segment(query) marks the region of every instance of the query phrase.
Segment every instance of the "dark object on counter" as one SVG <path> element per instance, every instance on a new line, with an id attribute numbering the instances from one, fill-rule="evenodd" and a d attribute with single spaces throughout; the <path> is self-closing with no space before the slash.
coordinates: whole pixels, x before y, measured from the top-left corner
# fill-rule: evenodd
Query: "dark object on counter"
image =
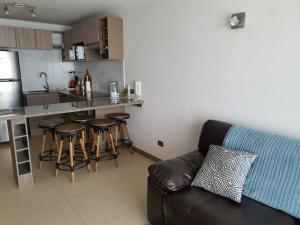
<path id="1" fill-rule="evenodd" d="M 212 120 L 208 120 L 203 126 L 199 141 L 198 150 L 176 158 L 154 164 L 149 167 L 147 203 L 148 221 L 153 225 L 224 225 L 254 225 L 258 224 L 271 225 L 300 225 L 300 220 L 285 213 L 267 206 L 249 198 L 243 196 L 241 204 L 237 204 L 229 200 L 199 188 L 190 187 L 190 185 L 201 165 L 210 145 L 222 145 L 225 137 L 228 131 L 232 125 L 227 123 Z"/>

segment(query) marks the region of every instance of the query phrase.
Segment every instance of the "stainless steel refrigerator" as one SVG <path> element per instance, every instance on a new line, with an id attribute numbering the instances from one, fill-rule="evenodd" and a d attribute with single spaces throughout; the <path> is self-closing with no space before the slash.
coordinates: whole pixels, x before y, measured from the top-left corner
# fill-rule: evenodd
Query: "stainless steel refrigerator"
<path id="1" fill-rule="evenodd" d="M 19 63 L 18 52 L 10 51 L 2 51 L 1 49 L 0 54 L 0 116 L 8 112 L 9 114 L 10 109 L 24 106 L 23 95 L 21 80 L 20 68 Z M 0 143 L 9 141 L 7 125 L 7 121 L 0 121 Z"/>

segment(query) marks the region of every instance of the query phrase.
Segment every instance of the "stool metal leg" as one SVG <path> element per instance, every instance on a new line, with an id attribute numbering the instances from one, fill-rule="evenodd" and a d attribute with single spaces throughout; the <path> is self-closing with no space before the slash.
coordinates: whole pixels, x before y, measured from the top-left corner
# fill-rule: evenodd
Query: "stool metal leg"
<path id="1" fill-rule="evenodd" d="M 127 123 L 126 123 L 122 126 L 124 126 L 126 135 L 128 140 L 129 144 L 130 153 L 133 154 L 134 152 L 132 149 L 132 142 L 131 138 L 129 134 Z"/>
<path id="2" fill-rule="evenodd" d="M 61 158 L 63 146 L 64 141 L 63 138 L 60 140 L 60 144 L 58 150 L 58 157 L 56 167 L 56 171 L 55 176 L 57 177 L 58 176 L 58 172 L 59 172 L 58 166 L 61 160 Z M 57 139 L 57 136 L 56 137 Z"/>
<path id="3" fill-rule="evenodd" d="M 96 151 L 96 157 L 95 168 L 95 172 L 98 172 L 98 168 L 100 153 L 101 136 L 101 133 L 98 133 L 97 136 L 97 141 L 96 148 L 97 146 Z"/>
<path id="4" fill-rule="evenodd" d="M 82 138 L 79 139 L 80 145 L 81 143 L 81 148 L 83 152 L 84 156 L 84 159 L 87 161 L 89 160 L 86 152 L 85 146 L 85 142 L 83 140 L 84 135 L 85 137 L 85 133 L 86 132 L 82 131 Z M 91 172 L 90 163 L 88 162 L 88 172 Z"/>
<path id="5" fill-rule="evenodd" d="M 96 132 L 92 131 L 93 140 L 91 141 L 93 142 L 92 145 L 92 151 L 96 153 L 97 139 L 97 137 Z"/>
<path id="6" fill-rule="evenodd" d="M 43 134 L 42 145 L 41 154 L 39 155 L 43 156 L 45 148 L 45 145 L 47 132 L 44 130 Z M 40 170 L 42 166 L 42 160 L 40 160 L 39 164 L 39 168 L 38 169 Z"/>

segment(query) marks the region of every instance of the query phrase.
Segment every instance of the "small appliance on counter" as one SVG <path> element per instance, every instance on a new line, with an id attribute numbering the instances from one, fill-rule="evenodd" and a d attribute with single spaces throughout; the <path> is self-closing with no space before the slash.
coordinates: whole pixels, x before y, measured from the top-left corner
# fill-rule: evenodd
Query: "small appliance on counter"
<path id="1" fill-rule="evenodd" d="M 140 100 L 142 95 L 142 81 L 135 81 L 134 84 L 134 92 L 137 99 Z"/>
<path id="2" fill-rule="evenodd" d="M 112 98 L 120 98 L 119 90 L 118 86 L 118 82 L 110 82 L 109 89 L 111 99 Z"/>
<path id="3" fill-rule="evenodd" d="M 75 71 L 71 71 L 69 72 L 71 79 L 70 77 L 69 86 L 70 91 L 71 90 L 75 90 L 75 89 L 77 85 L 76 77 L 75 72 Z"/>
<path id="4" fill-rule="evenodd" d="M 78 45 L 74 46 L 76 45 L 69 47 L 69 56 L 70 60 L 85 60 L 85 50 L 84 46 L 78 46 L 80 45 L 76 46 Z"/>
<path id="5" fill-rule="evenodd" d="M 85 60 L 85 51 L 84 46 L 75 46 L 75 52 L 76 60 Z"/>

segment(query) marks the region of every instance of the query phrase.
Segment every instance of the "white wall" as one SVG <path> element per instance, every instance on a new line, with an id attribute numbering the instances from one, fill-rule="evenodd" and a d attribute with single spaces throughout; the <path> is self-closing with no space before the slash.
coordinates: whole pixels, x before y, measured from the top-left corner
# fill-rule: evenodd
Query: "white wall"
<path id="1" fill-rule="evenodd" d="M 127 108 L 132 115 L 129 126 L 135 142 L 135 146 L 163 159 L 179 155 L 196 148 L 201 127 L 204 121 L 211 118 L 244 125 L 300 138 L 300 0 L 294 0 L 285 1 L 279 0 L 245 0 L 241 1 L 235 0 L 222 1 L 218 0 L 154 0 L 127 12 L 124 16 L 125 22 L 125 53 L 126 81 L 143 80 L 143 97 L 145 101 L 143 108 Z M 246 11 L 246 29 L 232 30 L 228 27 L 227 20 L 230 14 Z M 156 145 L 159 138 L 165 142 L 165 147 L 161 148 Z"/>

